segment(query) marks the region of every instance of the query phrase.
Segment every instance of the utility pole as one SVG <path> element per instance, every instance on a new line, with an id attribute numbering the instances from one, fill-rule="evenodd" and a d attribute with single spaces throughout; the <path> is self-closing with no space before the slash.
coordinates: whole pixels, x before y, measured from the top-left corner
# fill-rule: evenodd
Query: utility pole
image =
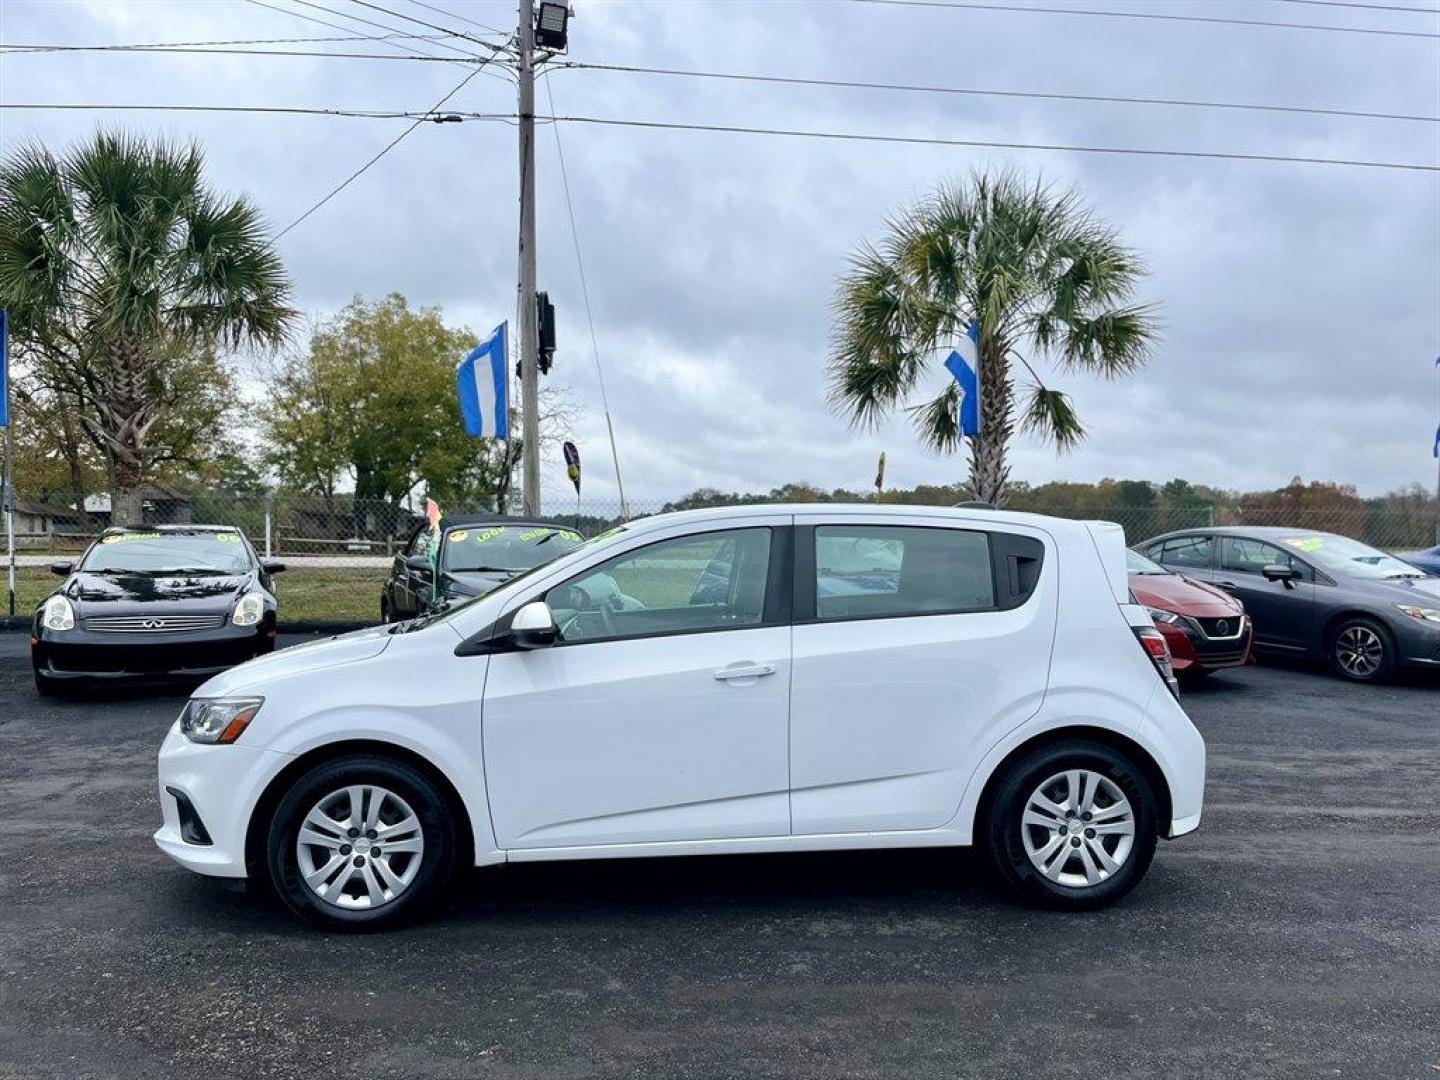
<path id="1" fill-rule="evenodd" d="M 535 226 L 534 71 L 535 29 L 531 0 L 519 0 L 518 49 L 519 193 L 519 275 L 520 367 L 521 375 L 523 512 L 528 517 L 538 517 L 541 511 L 540 486 L 538 394 L 538 362 L 536 230 Z"/>

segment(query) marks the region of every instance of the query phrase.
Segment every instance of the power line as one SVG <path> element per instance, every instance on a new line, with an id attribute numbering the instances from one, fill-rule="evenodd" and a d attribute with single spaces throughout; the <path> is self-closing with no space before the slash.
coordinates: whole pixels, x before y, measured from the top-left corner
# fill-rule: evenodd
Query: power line
<path id="1" fill-rule="evenodd" d="M 358 15 L 354 15 L 328 7 L 310 0 L 290 0 L 292 2 L 314 10 L 318 10 L 332 15 L 388 31 L 393 31 L 398 28 Z M 445 41 L 436 41 L 436 46 L 450 50 L 464 56 L 473 58 L 476 54 Z M 457 32 L 453 36 L 464 37 Z"/>
<path id="2" fill-rule="evenodd" d="M 1275 112 L 1355 118 L 1440 122 L 1440 116 L 1410 115 L 1311 107 L 1085 94 L 1018 91 L 812 78 L 632 66 L 566 61 L 556 64 L 557 68 L 646 74 L 786 85 L 849 88 L 962 95 L 1125 104 Z"/>
<path id="3" fill-rule="evenodd" d="M 1440 8 L 1428 8 L 1389 4 L 1363 3 L 1356 0 L 1271 0 L 1276 2 L 1325 7 L 1344 8 L 1374 11 L 1387 11 L 1426 14 L 1440 17 Z"/>
<path id="4" fill-rule="evenodd" d="M 292 17 L 332 28 L 352 32 L 356 31 L 354 27 L 332 22 L 301 12 L 277 6 L 264 0 L 246 0 L 251 4 Z M 434 55 L 409 45 L 390 39 L 405 36 L 397 34 L 381 35 L 361 34 L 359 36 L 365 39 L 383 42 L 408 53 L 437 59 Z M 456 63 L 462 62 L 455 58 L 449 58 Z"/>
<path id="5" fill-rule="evenodd" d="M 537 123 L 570 123 L 647 129 L 750 134 L 853 142 L 1025 150 L 1291 164 L 1307 164 L 1440 173 L 1440 165 L 1403 162 L 1235 152 L 975 140 L 743 126 L 637 120 L 573 115 L 535 116 Z M 401 139 L 422 122 L 516 121 L 516 113 L 440 112 L 441 107 L 458 90 L 459 86 L 428 111 L 375 111 L 301 107 L 48 103 L 0 103 L 0 109 L 41 110 L 117 110 L 318 115 L 371 119 L 410 119 L 416 122 L 401 135 Z M 369 166 L 398 142 L 398 138 L 363 168 Z M 461 87 L 483 69 L 478 68 L 462 81 Z"/>
<path id="6" fill-rule="evenodd" d="M 626 516 L 626 505 L 611 414 L 609 407 L 588 286 L 581 250 L 581 245 L 573 205 L 561 137 L 559 124 L 552 124 L 566 205 L 570 224 L 580 285 L 587 318 L 603 411 L 606 421 L 613 462 L 622 510 L 622 517 Z M 547 79 L 545 86 L 552 113 L 556 112 L 552 86 Z"/>
<path id="7" fill-rule="evenodd" d="M 482 23 L 468 17 L 420 0 L 409 0 L 412 4 L 450 18 L 458 20 L 486 31 L 500 34 L 508 39 L 513 32 Z"/>
<path id="8" fill-rule="evenodd" d="M 701 131 L 875 143 L 1070 152 L 1112 155 L 1129 155 L 1294 164 L 1312 164 L 1440 173 L 1440 165 L 1364 160 L 1233 152 L 1013 142 L 882 135 L 798 129 L 766 128 L 731 125 L 632 120 L 583 116 L 551 116 L 536 118 L 557 122 L 662 130 Z"/>
<path id="9" fill-rule="evenodd" d="M 471 63 L 484 64 L 484 60 L 478 57 L 468 61 L 458 58 L 409 55 L 300 50 L 276 50 L 241 48 L 220 48 L 153 46 L 33 46 L 4 44 L 0 46 L 0 54 L 40 54 L 88 52 L 149 53 L 181 55 L 222 55 L 356 59 L 410 62 Z"/>
<path id="10" fill-rule="evenodd" d="M 415 120 L 380 151 L 278 233 L 274 239 L 278 240 L 302 223 L 347 187 L 355 180 L 374 165 L 423 123 L 427 121 L 425 116 Z M 436 113 L 452 98 L 483 70 L 483 66 L 472 71 L 427 111 L 432 114 Z"/>
<path id="11" fill-rule="evenodd" d="M 404 33 L 387 35 L 357 35 L 272 38 L 232 39 L 174 42 L 132 43 L 114 43 L 99 45 L 77 45 L 0 43 L 0 49 L 9 49 L 33 51 L 62 51 L 79 49 L 99 51 L 106 50 L 124 51 L 135 49 L 153 50 L 229 46 L 243 46 L 285 44 L 309 44 L 351 42 L 395 38 L 431 41 L 442 35 L 428 35 Z"/>
<path id="12" fill-rule="evenodd" d="M 1245 19 L 1227 17 L 1169 14 L 1150 12 L 1125 12 L 1085 9 L 1031 6 L 1016 4 L 981 2 L 977 0 L 849 0 L 848 2 L 905 7 L 974 10 L 1053 15 L 1063 15 L 1273 28 L 1398 37 L 1440 39 L 1440 33 Z"/>
<path id="13" fill-rule="evenodd" d="M 366 0 L 350 0 L 350 2 L 364 7 L 432 29 L 452 34 L 467 41 L 473 42 L 496 52 L 502 50 L 502 46 L 444 26 L 440 26 L 418 18 L 400 13 Z M 353 18 L 360 18 L 357 16 L 347 16 Z"/>
<path id="14" fill-rule="evenodd" d="M 445 123 L 467 121 L 513 121 L 517 117 L 512 113 L 487 113 L 473 112 L 446 114 L 437 112 L 369 110 L 316 107 L 158 104 L 78 103 L 28 103 L 0 102 L 0 109 L 35 111 L 135 111 L 320 116 L 384 120 L 412 119 L 421 122 Z"/>

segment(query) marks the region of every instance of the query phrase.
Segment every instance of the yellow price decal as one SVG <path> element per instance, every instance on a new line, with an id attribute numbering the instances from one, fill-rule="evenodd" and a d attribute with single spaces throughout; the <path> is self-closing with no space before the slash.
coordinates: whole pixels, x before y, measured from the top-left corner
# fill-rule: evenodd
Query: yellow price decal
<path id="1" fill-rule="evenodd" d="M 475 542 L 479 544 L 483 544 L 504 534 L 506 530 L 504 527 L 493 527 L 482 531 L 476 535 Z"/>
<path id="2" fill-rule="evenodd" d="M 157 532 L 150 533 L 122 533 L 105 535 L 101 539 L 101 543 L 106 544 L 139 541 L 159 540 L 163 537 Z"/>
<path id="3" fill-rule="evenodd" d="M 1290 546 L 1303 552 L 1313 552 L 1320 549 L 1324 544 L 1324 539 L 1319 537 L 1308 537 L 1306 538 L 1296 538 L 1288 539 L 1284 542 Z"/>
<path id="4" fill-rule="evenodd" d="M 450 533 L 450 540 L 457 543 L 466 540 L 470 535 L 468 530 L 456 530 Z"/>
<path id="5" fill-rule="evenodd" d="M 234 544 L 238 544 L 240 540 L 239 534 L 235 533 L 222 532 L 215 534 L 218 542 Z"/>

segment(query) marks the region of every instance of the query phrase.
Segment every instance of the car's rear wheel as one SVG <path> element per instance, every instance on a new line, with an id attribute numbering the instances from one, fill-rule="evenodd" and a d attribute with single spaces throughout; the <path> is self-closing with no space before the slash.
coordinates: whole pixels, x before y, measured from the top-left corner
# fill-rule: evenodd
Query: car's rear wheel
<path id="1" fill-rule="evenodd" d="M 1087 909 L 1109 904 L 1129 892 L 1143 877 L 1153 857 L 1158 834 L 1156 798 L 1148 778 L 1130 758 L 1109 746 L 1082 740 L 1069 740 L 1040 747 L 1013 764 L 1001 779 L 985 815 L 988 845 L 999 872 L 1025 899 L 1054 908 Z"/>
<path id="2" fill-rule="evenodd" d="M 1393 672 L 1396 660 L 1393 642 L 1385 627 L 1373 619 L 1357 617 L 1345 621 L 1335 628 L 1330 641 L 1329 658 L 1332 669 L 1339 677 L 1356 682 L 1374 682 L 1386 678 Z"/>
<path id="3" fill-rule="evenodd" d="M 354 755 L 323 763 L 298 778 L 277 806 L 268 835 L 268 866 L 278 894 L 294 912 L 311 923 L 342 931 L 393 926 L 430 908 L 441 894 L 457 860 L 457 829 L 446 799 L 430 776 L 402 761 L 374 755 Z"/>

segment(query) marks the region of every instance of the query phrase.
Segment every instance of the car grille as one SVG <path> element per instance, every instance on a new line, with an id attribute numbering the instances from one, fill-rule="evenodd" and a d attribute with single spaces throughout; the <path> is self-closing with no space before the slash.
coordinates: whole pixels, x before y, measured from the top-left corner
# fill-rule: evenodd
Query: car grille
<path id="1" fill-rule="evenodd" d="M 226 616 L 219 614 L 201 615 L 93 616 L 84 620 L 84 626 L 87 631 L 110 633 L 166 633 L 217 629 L 224 625 Z"/>
<path id="2" fill-rule="evenodd" d="M 1239 615 L 1216 618 L 1200 618 L 1195 620 L 1200 626 L 1206 637 L 1212 639 L 1234 639 L 1240 637 L 1244 624 L 1244 617 Z"/>

